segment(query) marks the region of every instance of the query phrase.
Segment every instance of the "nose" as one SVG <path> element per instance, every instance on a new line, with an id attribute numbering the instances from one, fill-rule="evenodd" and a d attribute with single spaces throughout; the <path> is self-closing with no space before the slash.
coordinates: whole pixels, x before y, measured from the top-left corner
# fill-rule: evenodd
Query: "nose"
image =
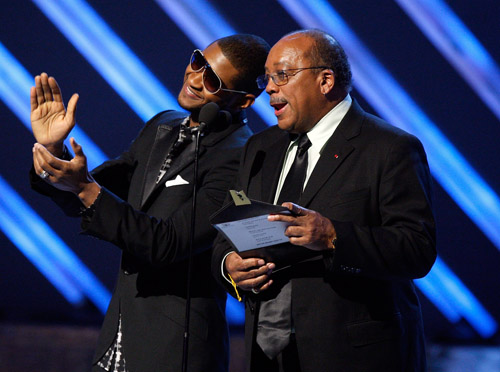
<path id="1" fill-rule="evenodd" d="M 266 86 L 265 90 L 269 95 L 273 93 L 276 93 L 279 89 L 278 85 L 275 84 L 273 79 L 270 77 L 268 77 L 267 85 Z"/>
<path id="2" fill-rule="evenodd" d="M 188 76 L 189 82 L 190 85 L 195 88 L 199 88 L 199 90 L 203 90 L 203 73 L 205 69 L 203 69 L 197 72 L 196 72 L 192 70 L 191 71 Z"/>

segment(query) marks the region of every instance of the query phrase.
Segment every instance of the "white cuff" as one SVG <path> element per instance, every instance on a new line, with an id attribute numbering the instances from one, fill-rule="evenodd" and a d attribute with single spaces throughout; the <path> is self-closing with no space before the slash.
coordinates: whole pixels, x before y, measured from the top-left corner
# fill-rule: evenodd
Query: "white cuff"
<path id="1" fill-rule="evenodd" d="M 224 256 L 222 261 L 221 264 L 221 274 L 224 279 L 229 283 L 232 284 L 232 283 L 230 279 L 226 277 L 224 267 L 225 269 L 225 261 L 229 254 L 230 255 L 232 253 L 237 253 L 234 251 L 230 251 Z"/>

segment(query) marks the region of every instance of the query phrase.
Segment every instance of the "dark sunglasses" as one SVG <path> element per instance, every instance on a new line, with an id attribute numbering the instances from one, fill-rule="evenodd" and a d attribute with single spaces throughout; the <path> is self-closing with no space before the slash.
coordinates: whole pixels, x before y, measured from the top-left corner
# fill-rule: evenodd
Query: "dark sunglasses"
<path id="1" fill-rule="evenodd" d="M 227 89 L 222 87 L 222 82 L 219 76 L 215 72 L 210 65 L 200 50 L 196 49 L 192 54 L 190 61 L 190 65 L 191 69 L 195 72 L 200 72 L 203 68 L 203 73 L 202 78 L 203 84 L 206 90 L 212 94 L 215 94 L 222 90 L 223 91 L 242 94 L 248 94 L 247 92 L 243 91 Z"/>

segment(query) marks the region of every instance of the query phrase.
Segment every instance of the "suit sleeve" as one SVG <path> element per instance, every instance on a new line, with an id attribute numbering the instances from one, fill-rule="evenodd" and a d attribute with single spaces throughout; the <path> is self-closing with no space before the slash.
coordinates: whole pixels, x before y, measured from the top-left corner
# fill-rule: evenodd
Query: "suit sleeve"
<path id="1" fill-rule="evenodd" d="M 225 238 L 221 233 L 218 233 L 214 241 L 213 247 L 211 268 L 212 270 L 212 274 L 220 285 L 225 288 L 230 295 L 236 298 L 237 296 L 233 287 L 223 275 L 222 268 L 224 259 L 228 253 L 237 251 Z M 246 143 L 241 154 L 240 165 L 238 169 L 238 173 L 231 185 L 230 189 L 241 190 L 243 189 L 241 180 L 244 169 L 245 162 L 249 157 L 249 148 L 254 141 L 253 141 L 255 137 L 251 137 Z M 229 196 L 226 195 L 226 198 L 225 202 L 229 202 Z"/>
<path id="2" fill-rule="evenodd" d="M 96 204 L 92 218 L 82 224 L 84 234 L 88 234 L 112 243 L 146 263 L 159 267 L 164 266 L 187 259 L 189 254 L 190 240 L 191 211 L 192 203 L 191 199 L 185 202 L 173 213 L 164 218 L 157 218 L 134 208 L 124 200 L 104 187 Z M 209 222 L 209 216 L 220 208 L 237 170 L 239 156 L 241 148 L 237 146 L 219 149 L 218 156 L 214 156 L 214 152 L 204 154 L 206 164 L 210 166 L 200 174 L 196 203 L 195 230 L 193 245 L 194 254 L 210 249 L 216 232 Z"/>
<path id="3" fill-rule="evenodd" d="M 425 276 L 431 268 L 436 258 L 435 225 L 431 205 L 431 178 L 424 150 L 420 142 L 412 135 L 403 135 L 393 141 L 383 162 L 381 174 L 377 179 L 378 185 L 373 185 L 378 191 L 376 218 L 381 224 L 362 225 L 347 221 L 332 221 L 337 233 L 338 238 L 334 255 L 324 257 L 328 268 L 333 271 L 384 279 L 412 279 Z"/>
<path id="4" fill-rule="evenodd" d="M 105 186 L 112 189 L 118 195 L 123 198 L 127 197 L 129 181 L 135 166 L 135 153 L 137 145 L 143 135 L 152 125 L 156 116 L 146 123 L 140 134 L 132 143 L 128 150 L 124 152 L 117 158 L 106 161 L 91 172 L 93 177 L 101 186 Z M 67 216 L 74 217 L 79 217 L 84 209 L 83 205 L 76 195 L 70 192 L 60 190 L 40 179 L 32 167 L 29 173 L 30 184 L 32 189 L 41 194 L 50 197 L 61 209 Z M 71 160 L 72 156 L 65 145 L 63 154 L 61 158 L 64 160 Z"/>

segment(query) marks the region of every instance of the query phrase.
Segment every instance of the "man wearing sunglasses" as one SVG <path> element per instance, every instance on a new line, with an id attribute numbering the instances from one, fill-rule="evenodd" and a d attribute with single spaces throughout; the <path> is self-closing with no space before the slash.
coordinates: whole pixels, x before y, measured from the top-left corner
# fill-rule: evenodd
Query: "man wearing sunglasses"
<path id="1" fill-rule="evenodd" d="M 272 248 L 303 255 L 287 263 L 255 257 L 242 258 L 221 236 L 215 240 L 213 257 L 213 273 L 232 295 L 244 295 L 246 308 L 246 337 L 248 371 L 285 372 L 347 371 L 352 372 L 422 372 L 426 370 L 423 330 L 420 306 L 412 279 L 426 275 L 436 259 L 435 225 L 431 208 L 431 179 L 424 150 L 418 139 L 365 112 L 350 95 L 351 71 L 345 52 L 333 37 L 319 30 L 304 30 L 286 35 L 272 47 L 265 65 L 266 74 L 258 78 L 258 85 L 268 93 L 279 124 L 255 135 L 247 143 L 239 173 L 237 190 L 244 190 L 248 197 L 286 206 L 292 213 L 269 215 L 268 220 L 289 223 L 285 231 L 288 242 Z"/>
<path id="2" fill-rule="evenodd" d="M 215 41 L 203 51 L 195 49 L 186 68 L 178 102 L 189 114 L 165 110 L 148 121 L 128 150 L 116 159 L 108 161 L 89 174 L 83 149 L 71 137 L 70 142 L 75 155 L 72 159 L 63 142 L 75 124 L 75 113 L 78 96 L 73 94 L 66 112 L 57 82 L 44 73 L 36 77 L 31 93 L 31 117 L 33 132 L 37 141 L 33 149 L 34 166 L 30 174 L 33 189 L 54 198 L 68 215 L 81 216 L 83 233 L 111 242 L 123 251 L 118 280 L 104 321 L 93 361 L 93 371 L 124 371 L 135 372 L 182 371 L 188 264 L 188 254 L 190 245 L 194 155 L 194 129 L 199 125 L 200 110 L 208 103 L 214 102 L 231 114 L 232 121 L 221 115 L 203 136 L 199 151 L 196 210 L 192 268 L 190 325 L 187 370 L 191 372 L 223 372 L 228 370 L 228 331 L 225 319 L 225 293 L 210 276 L 211 245 L 216 233 L 207 220 L 220 207 L 235 176 L 242 147 L 251 133 L 246 124 L 245 111 L 263 90 L 256 85 L 256 78 L 262 73 L 269 46 L 263 39 L 252 35 L 233 35 Z"/>

